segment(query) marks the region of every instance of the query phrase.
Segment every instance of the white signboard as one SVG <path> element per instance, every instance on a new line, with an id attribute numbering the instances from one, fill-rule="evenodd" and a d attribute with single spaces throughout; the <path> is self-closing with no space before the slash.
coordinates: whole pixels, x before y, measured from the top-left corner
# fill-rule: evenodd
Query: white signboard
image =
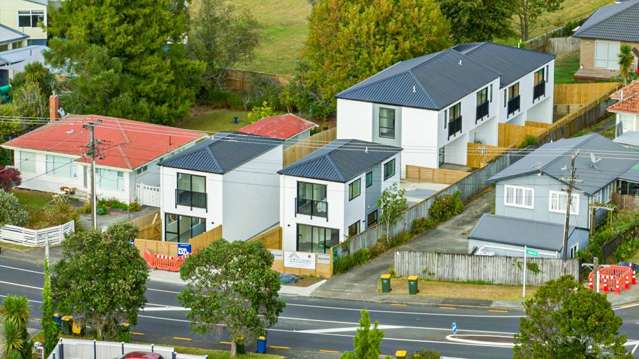
<path id="1" fill-rule="evenodd" d="M 292 252 L 284 251 L 284 265 L 285 267 L 305 269 L 315 269 L 315 254 L 306 252 Z"/>
<path id="2" fill-rule="evenodd" d="M 329 254 L 317 254 L 317 263 L 320 264 L 330 264 L 330 262 L 331 258 Z"/>

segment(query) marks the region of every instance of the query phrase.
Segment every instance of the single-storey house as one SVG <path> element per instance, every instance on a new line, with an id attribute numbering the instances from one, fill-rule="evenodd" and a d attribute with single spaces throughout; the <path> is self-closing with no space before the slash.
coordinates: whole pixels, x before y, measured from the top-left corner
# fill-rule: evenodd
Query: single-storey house
<path id="1" fill-rule="evenodd" d="M 311 130 L 318 127 L 318 125 L 301 117 L 291 113 L 269 116 L 257 121 L 238 130 L 241 133 L 282 140 L 284 148 L 286 148 L 300 140 L 310 137 Z"/>
<path id="2" fill-rule="evenodd" d="M 201 233 L 222 225 L 223 238 L 230 241 L 246 240 L 277 224 L 279 220 L 279 176 L 276 172 L 282 168 L 283 158 L 282 141 L 250 135 L 235 133 L 219 133 L 182 152 L 166 158 L 160 163 L 161 173 L 161 212 L 163 224 L 162 238 L 166 241 L 185 242 Z"/>
<path id="3" fill-rule="evenodd" d="M 98 198 L 113 199 L 128 203 L 138 200 L 143 204 L 159 206 L 159 195 L 160 175 L 157 164 L 160 159 L 190 146 L 207 136 L 201 132 L 118 118 L 94 115 L 69 115 L 2 144 L 2 148 L 13 150 L 14 166 L 22 172 L 21 188 L 56 193 L 60 193 L 62 188 L 74 189 L 76 195 L 83 198 L 90 198 L 91 157 L 87 156 L 90 132 L 85 126 L 88 122 L 96 122 L 95 137 L 98 144 L 98 155 L 96 159 L 96 191 Z M 156 201 L 143 201 L 139 198 L 140 190 L 148 189 L 155 192 Z"/>
<path id="4" fill-rule="evenodd" d="M 580 45 L 580 67 L 575 75 L 576 79 L 591 80 L 607 79 L 619 75 L 619 56 L 621 45 L 630 45 L 635 56 L 633 68 L 637 70 L 639 63 L 639 30 L 639 0 L 628 0 L 626 1 L 618 1 L 612 4 L 599 8 L 576 30 L 573 36 L 579 39 Z"/>

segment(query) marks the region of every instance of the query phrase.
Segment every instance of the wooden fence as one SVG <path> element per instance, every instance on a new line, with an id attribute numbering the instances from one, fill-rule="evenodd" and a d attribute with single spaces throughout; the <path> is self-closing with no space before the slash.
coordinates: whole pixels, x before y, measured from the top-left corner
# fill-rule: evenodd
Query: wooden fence
<path id="1" fill-rule="evenodd" d="M 336 139 L 336 128 L 332 128 L 318 133 L 305 139 L 301 140 L 284 150 L 283 159 L 285 167 L 307 156 L 314 151 Z"/>
<path id="2" fill-rule="evenodd" d="M 419 182 L 425 182 L 447 184 L 451 184 L 460 180 L 471 173 L 469 172 L 456 170 L 428 168 L 408 165 L 406 167 L 406 178 L 408 181 Z"/>
<path id="3" fill-rule="evenodd" d="M 612 193 L 612 199 L 613 203 L 620 209 L 636 209 L 639 202 L 639 197 L 632 195 L 623 195 L 619 193 Z"/>
<path id="4" fill-rule="evenodd" d="M 222 224 L 210 230 L 200 234 L 194 237 L 189 240 L 189 244 L 191 244 L 192 254 L 195 254 L 201 250 L 209 246 L 213 242 L 222 238 L 223 233 L 222 228 Z"/>
<path id="5" fill-rule="evenodd" d="M 257 235 L 248 240 L 261 241 L 265 248 L 269 249 L 280 250 L 282 249 L 282 227 L 278 225 Z"/>
<path id="6" fill-rule="evenodd" d="M 517 285 L 522 283 L 523 258 L 515 257 L 487 256 L 478 256 L 462 254 L 448 254 L 425 252 L 415 252 L 401 251 L 394 254 L 394 269 L 396 274 L 400 276 L 417 275 L 426 279 L 449 281 L 480 281 L 498 284 L 504 284 Z M 528 258 L 528 271 L 526 277 L 526 283 L 530 285 L 539 285 L 562 276 L 562 259 L 553 259 Z M 567 272 L 579 279 L 579 262 L 575 258 L 567 262 Z M 540 271 L 532 269 L 532 262 Z"/>
<path id="7" fill-rule="evenodd" d="M 331 250 L 328 254 L 293 252 L 287 252 L 279 250 L 270 250 L 270 251 L 274 258 L 272 269 L 280 273 L 287 273 L 302 276 L 314 276 L 324 278 L 330 278 L 333 274 L 333 255 Z M 293 254 L 303 256 L 308 256 L 312 257 L 312 262 L 314 263 L 313 268 L 302 268 L 295 266 L 286 266 L 286 256 Z"/>
<path id="8" fill-rule="evenodd" d="M 615 82 L 606 82 L 602 83 L 565 84 L 555 84 L 554 93 L 554 104 L 578 104 L 585 105 L 596 101 L 604 95 L 608 96 L 620 87 L 620 84 Z"/>
<path id="9" fill-rule="evenodd" d="M 73 233 L 75 230 L 75 225 L 74 221 L 70 221 L 64 224 L 41 229 L 32 229 L 11 225 L 5 225 L 0 228 L 0 241 L 7 242 L 29 247 L 44 247 L 47 243 L 50 245 L 55 245 L 59 244 L 64 240 L 66 235 Z"/>
<path id="10" fill-rule="evenodd" d="M 140 238 L 158 241 L 161 240 L 162 223 L 159 211 L 155 211 L 135 218 L 127 222 L 138 228 L 138 238 Z"/>
<path id="11" fill-rule="evenodd" d="M 146 249 L 151 253 L 169 256 L 178 256 L 178 243 L 159 240 L 140 238 L 135 239 L 135 245 L 142 256 Z M 191 254 L 195 254 L 201 250 L 209 246 L 213 242 L 222 238 L 222 226 L 220 225 L 195 237 L 191 238 L 188 243 L 191 245 Z"/>
<path id="12" fill-rule="evenodd" d="M 228 69 L 225 71 L 224 86 L 228 91 L 245 92 L 249 92 L 256 83 L 266 81 L 278 85 L 283 86 L 288 84 L 291 78 L 290 76 L 265 73 L 252 71 L 233 69 Z"/>
<path id="13" fill-rule="evenodd" d="M 507 149 L 494 146 L 481 144 L 471 143 L 467 143 L 467 166 L 473 169 L 481 168 L 487 165 L 490 161 L 504 153 Z"/>
<path id="14" fill-rule="evenodd" d="M 508 148 L 520 146 L 525 140 L 529 136 L 537 137 L 546 130 L 544 128 L 529 126 L 521 126 L 512 124 L 504 123 L 500 123 L 498 131 L 498 146 L 504 148 Z"/>

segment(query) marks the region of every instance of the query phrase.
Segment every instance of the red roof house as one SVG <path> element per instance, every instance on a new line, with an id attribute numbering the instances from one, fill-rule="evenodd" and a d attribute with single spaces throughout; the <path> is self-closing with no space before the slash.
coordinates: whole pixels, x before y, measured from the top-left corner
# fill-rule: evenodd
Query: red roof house
<path id="1" fill-rule="evenodd" d="M 612 94 L 610 98 L 617 101 L 607 108 L 609 112 L 615 113 L 616 117 L 616 121 L 615 142 L 621 143 L 626 145 L 635 146 L 639 146 L 639 81 L 635 81 Z"/>
<path id="2" fill-rule="evenodd" d="M 291 141 L 296 141 L 309 135 L 312 128 L 317 127 L 317 124 L 302 118 L 294 114 L 289 113 L 287 114 L 277 115 L 266 117 L 257 121 L 238 130 L 240 133 L 249 134 L 265 137 Z"/>

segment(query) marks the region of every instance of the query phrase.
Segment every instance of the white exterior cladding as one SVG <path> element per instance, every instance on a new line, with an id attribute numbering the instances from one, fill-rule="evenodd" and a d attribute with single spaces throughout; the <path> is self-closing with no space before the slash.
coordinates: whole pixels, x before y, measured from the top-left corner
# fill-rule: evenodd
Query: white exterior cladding
<path id="1" fill-rule="evenodd" d="M 19 19 L 19 12 L 25 16 L 29 14 L 38 15 L 42 15 L 44 20 L 44 25 L 47 26 L 47 19 L 48 15 L 47 6 L 33 1 L 21 0 L 2 0 L 0 7 L 0 23 L 26 34 L 30 36 L 28 40 L 34 41 L 38 44 L 46 45 L 47 33 L 40 27 L 37 24 L 29 26 L 20 26 Z"/>
<path id="2" fill-rule="evenodd" d="M 448 107 L 439 111 L 382 104 L 337 98 L 337 139 L 351 138 L 403 147 L 402 162 L 402 177 L 405 175 L 405 165 L 433 168 L 439 168 L 442 163 L 449 163 L 463 165 L 467 165 L 467 143 L 479 143 L 496 146 L 498 142 L 499 123 L 509 123 L 521 125 L 528 121 L 549 123 L 553 122 L 554 60 L 501 89 L 499 78 L 487 83 Z M 379 130 L 377 116 L 380 107 L 392 108 L 396 110 L 395 140 L 378 137 Z M 461 101 L 462 132 L 448 138 L 448 123 L 444 128 L 445 112 Z M 520 109 L 509 117 L 504 95 L 510 85 L 519 83 L 520 101 Z M 477 92 L 485 88 L 489 88 L 489 115 L 476 122 L 477 100 Z M 546 81 L 545 95 L 533 102 L 534 72 L 544 68 Z"/>
<path id="3" fill-rule="evenodd" d="M 382 192 L 389 187 L 400 182 L 399 165 L 401 158 L 399 152 L 345 183 L 284 175 L 280 175 L 280 224 L 283 230 L 282 246 L 284 251 L 297 251 L 297 224 L 303 224 L 318 227 L 339 230 L 339 241 L 341 242 L 347 239 L 349 226 L 359 221 L 360 225 L 360 232 L 367 228 L 367 217 L 369 213 L 373 212 L 377 209 L 376 202 Z M 296 213 L 297 182 L 321 184 L 326 186 L 327 218 Z M 361 195 L 349 201 L 349 184 L 359 179 L 361 183 Z M 393 160 L 396 162 L 395 174 L 386 180 L 383 179 L 383 164 Z M 366 173 L 373 171 L 373 179 L 372 186 L 366 188 Z"/>
<path id="4" fill-rule="evenodd" d="M 195 217 L 205 219 L 206 232 L 222 224 L 223 238 L 229 241 L 246 240 L 277 224 L 279 212 L 279 176 L 277 172 L 282 168 L 283 158 L 283 150 L 281 144 L 246 163 L 224 174 L 217 174 L 165 167 L 160 167 L 161 175 L 161 213 L 163 225 L 162 237 L 165 241 L 166 213 Z M 176 204 L 177 174 L 182 173 L 205 177 L 206 204 L 208 208 L 193 208 Z"/>

